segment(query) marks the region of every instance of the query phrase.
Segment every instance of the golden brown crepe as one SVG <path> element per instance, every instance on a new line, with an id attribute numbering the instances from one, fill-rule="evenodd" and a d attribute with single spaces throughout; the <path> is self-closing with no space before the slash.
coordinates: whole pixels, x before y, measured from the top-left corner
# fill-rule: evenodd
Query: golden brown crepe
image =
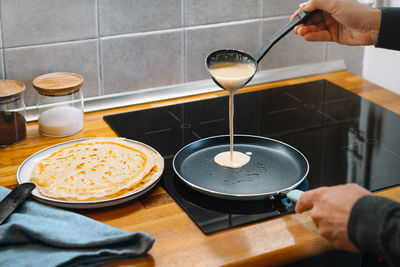
<path id="1" fill-rule="evenodd" d="M 113 198 L 132 192 L 138 191 L 146 184 L 152 183 L 154 179 L 153 175 L 158 169 L 157 163 L 160 162 L 160 156 L 145 146 L 140 144 L 119 139 L 96 138 L 63 147 L 38 163 L 33 169 L 31 177 L 31 181 L 35 183 L 40 193 L 47 197 L 67 200 L 82 201 Z"/>

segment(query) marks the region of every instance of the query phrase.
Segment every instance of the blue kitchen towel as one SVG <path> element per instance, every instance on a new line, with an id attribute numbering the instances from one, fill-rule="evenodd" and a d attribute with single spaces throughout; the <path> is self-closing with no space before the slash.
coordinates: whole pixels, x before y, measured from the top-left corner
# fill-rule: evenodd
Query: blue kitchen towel
<path id="1" fill-rule="evenodd" d="M 33 200 L 27 200 L 0 225 L 0 266 L 96 266 L 120 259 L 144 256 L 154 244 L 154 238 L 146 233 L 138 232 L 133 233 L 120 230 L 76 213 L 42 204 Z M 0 186 L 0 201 L 11 191 Z"/>

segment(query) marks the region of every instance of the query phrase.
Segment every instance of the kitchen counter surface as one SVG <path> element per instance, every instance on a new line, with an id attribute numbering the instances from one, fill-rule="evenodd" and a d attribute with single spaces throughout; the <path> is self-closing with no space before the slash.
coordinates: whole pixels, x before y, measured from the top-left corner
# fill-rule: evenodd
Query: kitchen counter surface
<path id="1" fill-rule="evenodd" d="M 155 189 L 136 200 L 114 207 L 92 210 L 77 211 L 84 215 L 126 231 L 144 231 L 155 237 L 156 241 L 153 247 L 147 256 L 142 258 L 125 260 L 109 264 L 109 266 L 178 266 L 189 266 L 244 265 L 248 266 L 267 265 L 278 265 L 319 254 L 331 249 L 328 243 L 319 234 L 308 213 L 288 215 L 247 225 L 210 235 L 204 235 L 189 217 L 161 186 L 157 186 Z M 0 185 L 13 189 L 17 185 L 16 174 L 18 167 L 27 157 L 36 152 L 51 145 L 69 140 L 90 137 L 113 137 L 117 136 L 102 118 L 106 115 L 174 104 L 227 95 L 226 91 L 219 92 L 127 107 L 86 114 L 84 130 L 72 136 L 63 138 L 53 138 L 41 136 L 38 132 L 38 126 L 36 122 L 27 123 L 27 138 L 17 144 L 4 148 L 0 148 Z M 400 96 L 377 86 L 345 71 L 299 78 L 243 88 L 238 93 L 253 91 L 325 79 L 359 95 L 392 111 L 400 114 Z M 400 186 L 374 193 L 400 201 Z"/>

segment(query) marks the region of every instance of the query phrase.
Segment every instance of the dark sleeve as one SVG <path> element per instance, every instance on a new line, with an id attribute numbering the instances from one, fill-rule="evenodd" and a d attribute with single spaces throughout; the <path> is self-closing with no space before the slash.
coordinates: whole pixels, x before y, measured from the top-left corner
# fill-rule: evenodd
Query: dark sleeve
<path id="1" fill-rule="evenodd" d="M 362 252 L 368 253 L 383 257 L 391 266 L 400 266 L 400 203 L 386 198 L 370 195 L 363 197 L 356 202 L 352 209 L 348 225 L 348 230 L 349 238 L 358 249 Z"/>
<path id="2" fill-rule="evenodd" d="M 390 7 L 381 7 L 381 24 L 377 42 L 376 47 L 389 49 L 396 50 L 400 50 L 400 8 Z"/>

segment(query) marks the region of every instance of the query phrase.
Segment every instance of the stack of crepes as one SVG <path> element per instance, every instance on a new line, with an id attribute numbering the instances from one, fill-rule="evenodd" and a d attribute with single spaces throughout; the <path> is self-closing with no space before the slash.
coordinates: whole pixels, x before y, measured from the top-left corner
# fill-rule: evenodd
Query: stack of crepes
<path id="1" fill-rule="evenodd" d="M 157 180 L 158 177 L 154 175 L 157 171 L 163 161 L 160 155 L 141 143 L 131 142 L 126 140 L 114 138 L 95 138 L 72 144 L 61 148 L 46 158 L 42 159 L 33 169 L 31 177 L 31 181 L 36 184 L 37 188 L 42 195 L 51 198 L 73 201 L 88 201 L 115 198 L 130 193 L 136 192 L 150 185 Z"/>

